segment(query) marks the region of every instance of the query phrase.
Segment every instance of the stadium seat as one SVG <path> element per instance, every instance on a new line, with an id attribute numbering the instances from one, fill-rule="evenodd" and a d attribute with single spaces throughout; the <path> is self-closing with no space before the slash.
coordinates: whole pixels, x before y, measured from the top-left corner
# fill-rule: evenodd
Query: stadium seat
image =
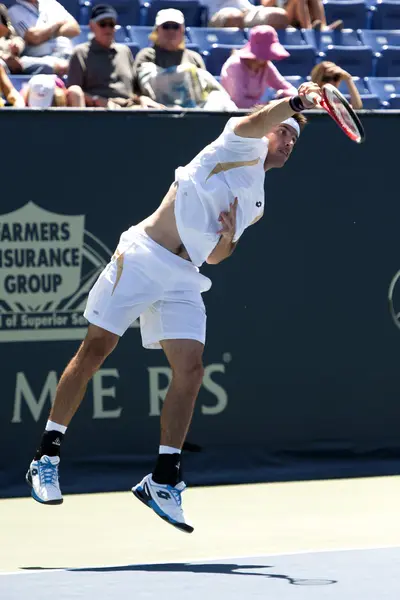
<path id="1" fill-rule="evenodd" d="M 141 49 L 137 43 L 131 42 L 125 42 L 125 46 L 126 45 L 130 48 L 133 58 L 135 58 L 138 53 Z"/>
<path id="2" fill-rule="evenodd" d="M 272 100 L 276 97 L 276 90 L 268 87 L 264 92 L 260 99 L 260 103 L 266 103 Z M 291 83 L 296 89 L 305 81 L 305 78 L 298 76 L 288 76 L 284 78 Z"/>
<path id="3" fill-rule="evenodd" d="M 354 76 L 365 77 L 373 74 L 373 54 L 371 49 L 366 47 L 347 47 L 333 46 L 326 49 L 325 55 L 327 60 L 335 63 L 350 73 Z"/>
<path id="4" fill-rule="evenodd" d="M 81 2 L 78 0 L 62 0 L 61 4 L 64 6 L 64 7 L 73 17 L 79 21 L 80 6 Z"/>
<path id="5" fill-rule="evenodd" d="M 141 7 L 140 0 L 107 0 L 107 2 L 114 7 L 118 14 L 118 23 L 125 26 L 133 24 L 140 25 L 141 11 Z M 92 4 L 95 4 L 94 0 Z"/>
<path id="6" fill-rule="evenodd" d="M 400 90 L 400 78 L 379 78 L 371 77 L 366 80 L 370 91 L 378 96 L 383 104 L 391 108 L 399 108 Z"/>
<path id="7" fill-rule="evenodd" d="M 20 91 L 23 85 L 29 81 L 32 75 L 9 75 L 9 77 L 13 85 L 17 91 Z"/>
<path id="8" fill-rule="evenodd" d="M 126 27 L 128 39 L 135 44 L 137 44 L 140 49 L 148 47 L 153 45 L 153 41 L 149 40 L 149 36 L 153 30 L 153 27 L 149 26 L 136 26 L 132 25 Z M 186 32 L 185 36 L 185 40 L 186 46 L 193 49 L 194 44 L 192 44 L 187 32 Z M 197 44 L 194 49 L 198 49 Z"/>
<path id="9" fill-rule="evenodd" d="M 87 42 L 93 38 L 93 34 L 90 29 L 89 25 L 81 25 L 81 31 L 80 35 L 73 38 L 71 40 L 74 46 L 83 43 Z M 118 26 L 115 30 L 115 41 L 118 43 L 125 43 L 131 41 L 124 27 Z"/>
<path id="10" fill-rule="evenodd" d="M 382 50 L 378 57 L 376 65 L 375 75 L 378 77 L 400 77 L 400 48 L 397 47 L 388 46 Z"/>
<path id="11" fill-rule="evenodd" d="M 131 42 L 136 43 L 139 47 L 141 49 L 152 45 L 152 43 L 149 39 L 149 36 L 153 30 L 153 27 L 145 26 L 141 26 L 129 25 L 126 29 Z"/>
<path id="12" fill-rule="evenodd" d="M 363 0 L 335 0 L 337 1 L 324 0 L 324 5 L 327 23 L 330 23 L 338 19 L 342 19 L 346 28 L 357 29 L 366 27 L 367 23 L 367 8 Z"/>
<path id="13" fill-rule="evenodd" d="M 156 15 L 158 11 L 167 8 L 174 8 L 182 11 L 185 17 L 185 25 L 188 27 L 200 27 L 206 23 L 207 16 L 207 12 L 206 8 L 202 6 L 198 0 L 152 0 L 151 4 L 146 4 L 147 8 L 146 19 L 146 25 L 153 26 L 155 22 Z"/>
<path id="14" fill-rule="evenodd" d="M 377 0 L 376 6 L 372 8 L 372 29 L 376 29 L 380 30 L 385 29 L 400 29 L 400 2 L 395 0 Z"/>
<path id="15" fill-rule="evenodd" d="M 353 46 L 362 45 L 362 41 L 360 39 L 357 31 L 350 29 L 345 29 L 341 31 L 324 31 L 320 32 L 312 30 L 303 29 L 302 32 L 304 37 L 308 44 L 313 46 L 320 51 L 324 51 L 329 45 L 344 46 Z"/>
<path id="16" fill-rule="evenodd" d="M 209 72 L 214 75 L 220 75 L 222 67 L 231 54 L 233 49 L 243 47 L 224 44 L 213 44 L 208 50 L 203 52 L 203 57 L 205 61 L 206 67 Z"/>
<path id="17" fill-rule="evenodd" d="M 290 57 L 280 61 L 277 63 L 277 67 L 282 75 L 287 76 L 298 75 L 302 77 L 307 77 L 310 73 L 316 62 L 316 56 L 315 49 L 311 46 L 306 45 L 302 46 L 285 46 L 286 50 L 290 53 Z"/>
<path id="18" fill-rule="evenodd" d="M 379 97 L 375 93 L 371 93 L 363 79 L 358 77 L 353 77 L 353 82 L 354 82 L 361 97 L 363 104 L 363 108 L 370 110 L 383 108 L 382 107 Z M 350 97 L 348 93 L 348 88 L 345 82 L 341 82 L 339 85 L 339 91 L 341 91 L 346 98 L 350 101 Z"/>
<path id="19" fill-rule="evenodd" d="M 400 31 L 398 30 L 388 31 L 390 30 L 364 30 L 359 32 L 364 45 L 370 47 L 374 53 L 380 52 L 387 46 L 400 46 Z"/>
<path id="20" fill-rule="evenodd" d="M 243 31 L 237 28 L 205 28 L 189 27 L 187 33 L 188 37 L 192 43 L 196 44 L 201 52 L 206 51 L 214 44 L 235 45 L 240 46 L 244 46 L 247 41 Z"/>
<path id="21" fill-rule="evenodd" d="M 301 30 L 290 27 L 286 29 L 277 30 L 279 40 L 281 44 L 285 46 L 288 45 L 292 45 L 299 46 L 307 44 L 307 43 L 303 35 Z"/>
<path id="22" fill-rule="evenodd" d="M 400 95 L 394 95 L 390 98 L 389 103 L 389 108 L 392 109 L 396 109 L 396 110 L 400 109 Z"/>

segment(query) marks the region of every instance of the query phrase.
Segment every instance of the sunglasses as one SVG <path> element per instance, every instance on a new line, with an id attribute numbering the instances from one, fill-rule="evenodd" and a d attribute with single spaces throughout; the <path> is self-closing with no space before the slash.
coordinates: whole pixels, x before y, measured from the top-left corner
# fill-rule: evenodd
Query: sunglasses
<path id="1" fill-rule="evenodd" d="M 99 21 L 98 24 L 101 28 L 105 28 L 108 27 L 114 29 L 116 25 L 116 23 L 112 21 Z"/>
<path id="2" fill-rule="evenodd" d="M 172 22 L 168 23 L 165 23 L 160 26 L 165 30 L 176 30 L 180 29 L 181 26 L 177 23 Z"/>

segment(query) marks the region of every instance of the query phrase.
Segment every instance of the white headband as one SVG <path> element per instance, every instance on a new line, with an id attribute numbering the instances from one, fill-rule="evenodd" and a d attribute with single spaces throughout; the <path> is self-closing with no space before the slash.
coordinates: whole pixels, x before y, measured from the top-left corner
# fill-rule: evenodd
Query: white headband
<path id="1" fill-rule="evenodd" d="M 298 122 L 292 117 L 289 118 L 282 122 L 282 124 L 286 124 L 292 127 L 296 132 L 298 137 L 300 136 L 300 128 Z"/>

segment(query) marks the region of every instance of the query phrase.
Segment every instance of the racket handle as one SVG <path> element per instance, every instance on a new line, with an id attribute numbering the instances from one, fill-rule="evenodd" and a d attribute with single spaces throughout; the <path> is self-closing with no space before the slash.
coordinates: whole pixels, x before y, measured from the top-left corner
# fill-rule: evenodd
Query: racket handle
<path id="1" fill-rule="evenodd" d="M 306 94 L 306 99 L 310 102 L 311 102 L 316 106 L 318 106 L 320 102 L 320 97 L 317 93 L 313 92 Z"/>

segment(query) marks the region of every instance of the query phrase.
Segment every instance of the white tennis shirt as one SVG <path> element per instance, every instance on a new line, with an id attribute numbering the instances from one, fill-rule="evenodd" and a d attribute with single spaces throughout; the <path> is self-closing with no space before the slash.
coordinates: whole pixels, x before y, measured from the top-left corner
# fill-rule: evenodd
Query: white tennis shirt
<path id="1" fill-rule="evenodd" d="M 265 202 L 264 185 L 265 176 L 264 163 L 268 150 L 268 140 L 264 138 L 246 138 L 236 135 L 233 130 L 240 118 L 231 118 L 220 136 L 212 143 L 206 147 L 187 165 L 177 169 L 175 175 L 178 187 L 175 205 L 175 214 L 179 235 L 193 263 L 199 267 L 213 251 L 221 236 L 216 232 L 222 227 L 218 220 L 221 211 L 229 211 L 231 203 L 238 197 L 238 203 L 234 241 L 238 240 L 246 228 L 262 216 Z"/>
<path id="2" fill-rule="evenodd" d="M 68 21 L 73 18 L 60 3 L 55 0 L 40 0 L 37 6 L 29 2 L 22 0 L 16 0 L 16 3 L 8 10 L 11 22 L 19 36 L 23 38 L 27 30 L 34 27 L 48 27 L 53 25 L 59 21 Z M 34 57 L 40 57 L 52 55 L 71 55 L 73 47 L 70 38 L 59 36 L 35 46 L 28 46 L 25 50 L 26 55 Z"/>

